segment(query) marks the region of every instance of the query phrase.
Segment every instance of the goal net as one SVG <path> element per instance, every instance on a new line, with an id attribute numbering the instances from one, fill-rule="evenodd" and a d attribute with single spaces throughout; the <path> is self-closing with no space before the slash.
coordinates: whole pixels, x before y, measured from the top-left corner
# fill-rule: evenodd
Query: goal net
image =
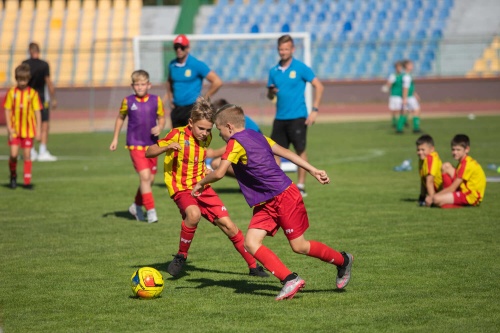
<path id="1" fill-rule="evenodd" d="M 214 97 L 227 99 L 230 103 L 242 105 L 247 113 L 256 118 L 257 122 L 268 122 L 270 117 L 274 115 L 274 106 L 266 97 L 266 87 L 269 71 L 279 60 L 279 55 L 277 51 L 277 39 L 283 35 L 282 33 L 256 33 L 252 34 L 236 34 L 186 35 L 190 42 L 190 54 L 204 62 L 222 78 L 224 85 Z M 165 88 L 165 82 L 168 76 L 168 64 L 175 56 L 172 42 L 177 35 L 152 35 L 148 36 L 138 36 L 133 39 L 134 59 L 134 68 L 148 71 L 152 85 Z M 294 40 L 295 48 L 294 57 L 311 66 L 311 38 L 309 33 L 290 33 Z M 306 90 L 306 100 L 310 110 L 311 102 L 311 88 L 308 83 Z"/>

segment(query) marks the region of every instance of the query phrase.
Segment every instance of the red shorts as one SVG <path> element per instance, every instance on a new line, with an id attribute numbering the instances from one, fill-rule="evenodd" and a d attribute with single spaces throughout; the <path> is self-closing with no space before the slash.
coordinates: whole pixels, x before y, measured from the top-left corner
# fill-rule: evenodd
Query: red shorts
<path id="1" fill-rule="evenodd" d="M 157 173 L 157 162 L 158 158 L 157 157 L 153 158 L 146 158 L 145 155 L 145 151 L 143 150 L 130 150 L 130 156 L 132 160 L 134 168 L 135 168 L 136 172 L 140 173 L 139 172 L 145 169 L 150 169 L 153 175 Z"/>
<path id="2" fill-rule="evenodd" d="M 459 191 L 455 191 L 457 192 L 453 192 L 454 204 L 455 205 L 465 206 L 469 206 L 470 205 L 466 198 L 466 196 L 463 192 Z"/>
<path id="3" fill-rule="evenodd" d="M 186 216 L 185 211 L 191 205 L 198 206 L 203 217 L 212 223 L 217 219 L 229 216 L 228 212 L 222 201 L 211 187 L 206 187 L 200 196 L 194 198 L 191 194 L 191 190 L 177 192 L 172 198 L 177 205 L 184 220 Z"/>
<path id="4" fill-rule="evenodd" d="M 21 147 L 22 148 L 29 148 L 33 147 L 33 138 L 21 138 L 17 137 L 10 140 L 8 141 L 8 145 L 11 146 L 16 145 Z"/>
<path id="5" fill-rule="evenodd" d="M 266 230 L 269 236 L 274 236 L 279 228 L 282 228 L 288 240 L 296 239 L 305 233 L 309 226 L 308 217 L 302 197 L 296 185 L 294 183 L 283 192 L 264 204 L 254 207 L 253 216 L 249 224 L 249 228 Z"/>

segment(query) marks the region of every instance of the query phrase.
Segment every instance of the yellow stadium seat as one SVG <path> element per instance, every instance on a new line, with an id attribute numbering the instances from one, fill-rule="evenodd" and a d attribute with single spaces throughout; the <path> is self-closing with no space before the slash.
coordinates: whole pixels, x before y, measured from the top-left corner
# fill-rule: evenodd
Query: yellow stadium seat
<path id="1" fill-rule="evenodd" d="M 483 59 L 477 59 L 475 62 L 474 67 L 474 71 L 477 72 L 484 72 L 486 69 L 486 61 Z"/>
<path id="2" fill-rule="evenodd" d="M 500 49 L 500 36 L 496 36 L 496 38 L 495 36 L 492 43 L 492 47 L 495 49 Z"/>
<path id="3" fill-rule="evenodd" d="M 483 53 L 483 59 L 485 59 L 487 60 L 495 58 L 496 54 L 496 51 L 491 47 L 489 47 L 485 49 Z"/>
<path id="4" fill-rule="evenodd" d="M 491 60 L 490 65 L 490 70 L 494 71 L 495 72 L 499 72 L 500 70 L 500 59 L 498 58 L 496 59 Z"/>

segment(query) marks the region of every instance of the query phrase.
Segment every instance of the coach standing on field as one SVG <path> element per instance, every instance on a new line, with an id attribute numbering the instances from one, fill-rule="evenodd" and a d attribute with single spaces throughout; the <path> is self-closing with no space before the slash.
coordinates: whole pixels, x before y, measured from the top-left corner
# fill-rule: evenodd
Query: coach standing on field
<path id="1" fill-rule="evenodd" d="M 191 109 L 197 98 L 201 94 L 203 81 L 205 78 L 211 83 L 204 97 L 210 97 L 214 95 L 222 85 L 222 79 L 204 63 L 188 53 L 190 50 L 189 41 L 186 36 L 181 34 L 176 37 L 173 44 L 176 54 L 176 59 L 172 60 L 169 65 L 169 69 L 166 98 L 164 104 L 171 107 L 171 116 L 172 128 L 183 126 L 187 126 L 191 113 Z"/>
<path id="2" fill-rule="evenodd" d="M 55 156 L 51 155 L 47 148 L 49 129 L 50 108 L 55 109 L 57 106 L 57 102 L 55 96 L 55 89 L 50 77 L 50 68 L 48 63 L 40 58 L 40 49 L 38 43 L 30 43 L 29 48 L 30 58 L 22 62 L 30 65 L 31 78 L 28 83 L 29 86 L 37 91 L 42 103 L 43 107 L 41 115 L 42 120 L 41 127 L 41 140 L 38 154 L 33 146 L 31 153 L 32 160 L 45 161 L 54 161 L 58 160 Z M 48 87 L 49 98 L 47 98 L 45 88 Z"/>
<path id="3" fill-rule="evenodd" d="M 324 88 L 322 84 L 311 69 L 306 65 L 292 56 L 295 50 L 293 38 L 289 35 L 283 35 L 278 40 L 278 51 L 280 58 L 280 62 L 270 70 L 267 87 L 268 91 L 267 97 L 272 100 L 277 96 L 276 115 L 273 124 L 271 139 L 283 147 L 287 148 L 292 144 L 297 154 L 303 159 L 307 161 L 306 148 L 306 143 L 307 127 L 315 122 L 317 115 Z M 314 98 L 311 112 L 308 114 L 305 99 L 306 82 L 310 82 L 314 88 Z M 297 185 L 303 197 L 306 197 L 305 185 L 306 171 L 299 167 Z"/>

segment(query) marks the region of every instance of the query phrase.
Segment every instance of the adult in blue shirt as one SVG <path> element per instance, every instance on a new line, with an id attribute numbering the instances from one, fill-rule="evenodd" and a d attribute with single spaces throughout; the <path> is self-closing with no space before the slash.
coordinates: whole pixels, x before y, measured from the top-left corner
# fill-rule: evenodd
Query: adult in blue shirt
<path id="1" fill-rule="evenodd" d="M 210 97 L 214 95 L 222 85 L 222 79 L 204 63 L 193 56 L 189 54 L 190 48 L 190 43 L 186 36 L 181 34 L 176 37 L 173 43 L 176 54 L 176 58 L 169 63 L 169 73 L 168 77 L 166 99 L 163 103 L 171 108 L 171 116 L 172 128 L 186 126 L 190 117 L 192 107 L 196 100 L 201 95 L 203 80 L 206 79 L 211 83 L 204 97 Z"/>
<path id="2" fill-rule="evenodd" d="M 267 87 L 268 91 L 267 97 L 272 100 L 277 97 L 276 110 L 276 114 L 271 135 L 271 139 L 281 146 L 288 148 L 292 144 L 297 154 L 303 159 L 307 161 L 306 144 L 307 127 L 314 123 L 316 119 L 324 89 L 322 84 L 311 69 L 306 65 L 292 56 L 295 50 L 293 38 L 289 35 L 283 35 L 278 40 L 278 51 L 280 58 L 279 63 L 270 70 Z M 310 82 L 314 88 L 314 98 L 311 112 L 309 114 L 306 106 L 305 95 L 306 82 Z M 306 196 L 305 185 L 306 171 L 299 167 L 297 186 L 301 192 L 302 196 Z M 280 164 L 280 158 L 277 156 L 277 163 Z"/>

